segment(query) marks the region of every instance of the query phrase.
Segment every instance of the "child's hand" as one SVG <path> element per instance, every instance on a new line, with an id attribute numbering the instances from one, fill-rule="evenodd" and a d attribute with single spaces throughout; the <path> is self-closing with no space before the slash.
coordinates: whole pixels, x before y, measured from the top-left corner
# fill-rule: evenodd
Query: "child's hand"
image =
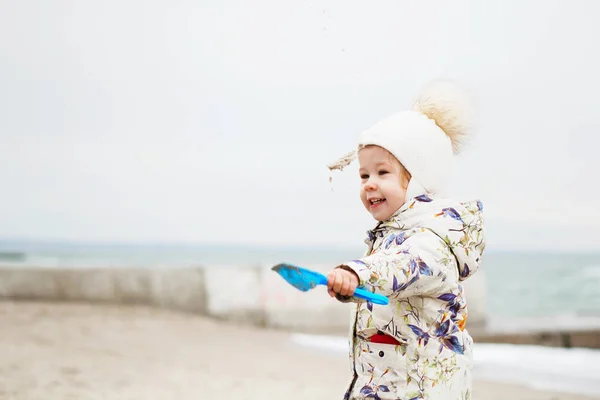
<path id="1" fill-rule="evenodd" d="M 327 274 L 328 283 L 327 281 L 328 292 L 331 297 L 335 297 L 336 293 L 345 296 L 352 296 L 359 283 L 359 279 L 355 272 L 341 268 L 336 268 Z"/>

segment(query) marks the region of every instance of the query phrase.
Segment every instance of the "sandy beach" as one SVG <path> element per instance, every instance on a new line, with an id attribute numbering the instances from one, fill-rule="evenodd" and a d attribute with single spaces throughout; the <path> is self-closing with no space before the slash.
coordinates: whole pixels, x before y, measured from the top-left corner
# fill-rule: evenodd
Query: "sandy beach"
<path id="1" fill-rule="evenodd" d="M 46 303 L 0 302 L 0 400 L 85 400 L 108 399 L 122 400 L 159 399 L 261 399 L 265 398 L 300 399 L 341 399 L 349 376 L 346 358 L 296 346 L 289 339 L 289 333 L 242 327 L 197 316 L 144 307 Z M 551 400 L 592 399 L 579 395 L 536 391 L 515 385 L 475 381 L 474 399 Z"/>

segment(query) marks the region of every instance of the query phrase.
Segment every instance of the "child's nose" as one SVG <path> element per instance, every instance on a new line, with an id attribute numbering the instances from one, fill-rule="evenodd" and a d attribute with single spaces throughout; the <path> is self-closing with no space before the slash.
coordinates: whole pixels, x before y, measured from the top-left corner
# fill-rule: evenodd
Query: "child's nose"
<path id="1" fill-rule="evenodd" d="M 373 190 L 377 189 L 377 186 L 375 181 L 371 179 L 369 179 L 365 184 L 364 189 L 367 191 Z"/>

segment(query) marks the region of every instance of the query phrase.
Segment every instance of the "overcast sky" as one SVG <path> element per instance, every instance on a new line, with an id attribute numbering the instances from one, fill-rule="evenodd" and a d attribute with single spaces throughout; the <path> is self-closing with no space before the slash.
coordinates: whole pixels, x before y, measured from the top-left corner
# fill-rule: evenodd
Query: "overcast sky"
<path id="1" fill-rule="evenodd" d="M 72 240 L 224 242 L 297 245 L 312 244 L 359 245 L 373 222 L 358 198 L 359 181 L 355 166 L 333 176 L 332 186 L 326 165 L 354 147 L 359 133 L 382 117 L 407 107 L 424 84 L 439 77 L 459 79 L 475 98 L 479 123 L 471 144 L 456 162 L 454 197 L 467 200 L 479 198 L 484 202 L 488 228 L 489 248 L 600 249 L 599 156 L 600 63 L 598 49 L 600 4 L 590 1 L 301 1 L 82 1 L 0 0 L 0 237 Z"/>

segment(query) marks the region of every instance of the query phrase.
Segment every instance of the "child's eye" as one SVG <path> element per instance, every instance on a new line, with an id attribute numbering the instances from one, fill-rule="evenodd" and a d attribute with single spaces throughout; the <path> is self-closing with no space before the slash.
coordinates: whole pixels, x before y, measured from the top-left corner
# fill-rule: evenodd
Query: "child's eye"
<path id="1" fill-rule="evenodd" d="M 368 179 L 369 177 L 369 175 L 367 174 L 361 174 L 360 177 L 362 179 Z"/>
<path id="2" fill-rule="evenodd" d="M 380 170 L 379 173 L 379 175 L 384 175 L 390 173 L 386 170 Z"/>

